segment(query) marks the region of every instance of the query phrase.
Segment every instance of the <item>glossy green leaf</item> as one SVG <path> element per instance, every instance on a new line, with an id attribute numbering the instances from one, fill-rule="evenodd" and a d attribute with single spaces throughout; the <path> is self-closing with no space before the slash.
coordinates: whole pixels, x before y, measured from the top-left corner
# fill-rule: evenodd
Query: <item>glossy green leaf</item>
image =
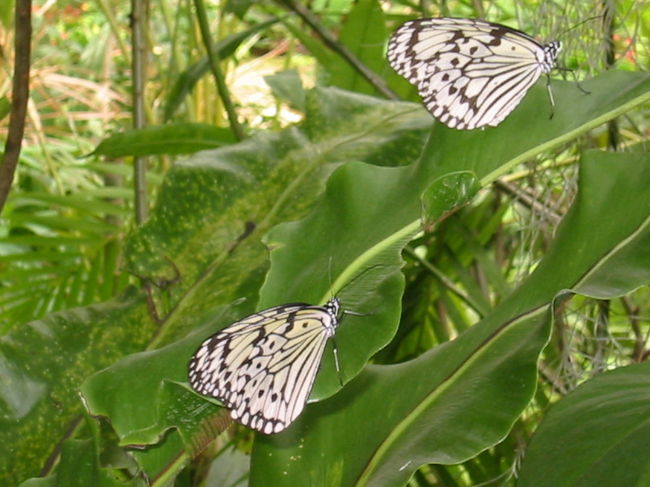
<path id="1" fill-rule="evenodd" d="M 536 431 L 527 449 L 517 485 L 521 487 L 586 487 L 590 486 L 615 487 L 621 486 L 640 487 L 650 485 L 650 452 L 648 419 L 650 415 L 650 362 L 620 368 L 603 373 L 584 383 L 553 406 Z M 641 266 L 647 271 L 647 266 Z"/>
<path id="2" fill-rule="evenodd" d="M 592 94 L 583 94 L 572 82 L 551 81 L 556 106 L 553 115 L 545 87 L 540 83 L 533 86 L 518 108 L 498 127 L 471 131 L 452 130 L 441 123 L 436 123 L 421 162 L 437 174 L 442 175 L 461 170 L 470 171 L 477 176 L 483 186 L 490 183 L 519 164 L 532 158 L 536 155 L 574 139 L 578 135 L 592 129 L 640 104 L 650 102 L 650 76 L 643 73 L 629 73 L 621 71 L 610 71 L 600 76 L 586 81 L 583 86 Z"/>
<path id="3" fill-rule="evenodd" d="M 82 440 L 70 439 L 63 442 L 62 447 L 62 459 L 54 476 L 38 479 L 31 479 L 21 484 L 21 487 L 58 487 L 81 486 L 118 487 L 137 487 L 146 485 L 145 480 L 136 478 L 129 480 L 121 479 L 118 472 L 108 468 L 104 468 L 99 464 L 92 440 Z"/>
<path id="4" fill-rule="evenodd" d="M 204 326 L 208 334 L 228 324 L 226 320 L 211 323 L 217 311 L 243 297 L 245 301 L 230 311 L 236 318 L 254 310 L 268 260 L 260 239 L 279 223 L 304 217 L 320 194 L 325 179 L 339 166 L 312 218 L 276 228 L 266 241 L 284 246 L 274 251 L 272 268 L 260 297 L 263 305 L 299 298 L 322 300 L 339 291 L 347 309 L 364 312 L 376 306 L 377 337 L 372 326 L 374 315 L 344 318 L 337 341 L 345 380 L 350 381 L 339 395 L 307 408 L 304 417 L 284 434 L 264 439 L 259 448 L 272 448 L 270 441 L 284 442 L 288 452 L 301 428 L 321 428 L 321 409 L 339 403 L 336 416 L 368 416 L 366 406 L 354 413 L 367 373 L 375 377 L 374 367 L 351 380 L 367 359 L 393 333 L 397 323 L 402 277 L 394 271 L 399 264 L 398 248 L 419 226 L 422 208 L 421 195 L 449 172 L 469 171 L 484 182 L 524 158 L 569 140 L 550 121 L 538 117 L 527 121 L 530 130 L 522 141 L 504 140 L 517 127 L 488 129 L 472 136 L 436 125 L 420 163 L 408 165 L 423 146 L 423 130 L 432 120 L 421 108 L 410 104 L 390 103 L 334 90 L 316 90 L 307 97 L 307 116 L 301 127 L 254 137 L 240 144 L 202 153 L 175 166 L 166 179 L 150 221 L 135 232 L 128 245 L 127 266 L 133 272 L 150 280 L 153 288 L 148 309 L 141 296 L 120 308 L 113 303 L 106 304 L 106 315 L 93 314 L 93 307 L 53 317 L 2 339 L 2 364 L 13 383 L 1 392 L 3 421 L 0 436 L 11 450 L 1 455 L 0 474 L 21 479 L 34 474 L 78 409 L 76 390 L 81 382 L 101 365 L 115 364 L 92 380 L 108 378 L 116 385 L 109 399 L 99 386 L 90 401 L 113 403 L 108 421 L 147 442 L 163 437 L 165 455 L 150 460 L 145 453 L 140 457 L 152 477 L 163 478 L 184 462 L 184 455 L 193 448 L 182 437 L 181 416 L 189 414 L 197 425 L 211 414 L 184 410 L 178 402 L 188 391 L 174 381 L 185 374 L 190 345 L 164 362 L 154 362 L 146 375 L 137 373 L 142 363 L 133 359 L 131 368 L 116 361 L 125 354 L 178 343 L 189 331 Z M 477 369 L 473 360 L 453 374 L 455 364 L 478 349 L 489 355 L 490 370 L 505 374 L 504 384 L 519 384 L 511 389 L 514 399 L 492 429 L 454 453 L 466 455 L 504 434 L 530 396 L 536 354 L 546 337 L 545 307 L 560 287 L 575 285 L 571 275 L 537 278 L 539 286 L 518 292 L 485 320 L 489 325 L 474 326 L 457 345 L 437 348 L 430 355 L 452 359 L 438 370 L 427 367 L 422 374 L 457 379 L 492 376 Z M 580 110 L 558 104 L 555 119 L 574 135 L 648 98 L 650 79 L 630 74 L 605 75 L 591 82 L 592 93 Z M 335 455 L 314 464 L 335 469 L 326 478 L 365 468 L 367 457 L 352 457 L 343 468 Z M 339 388 L 331 372 L 331 356 L 328 352 L 314 397 L 328 397 Z M 549 102 L 540 90 L 534 90 L 512 117 L 543 113 Z M 403 466 L 407 461 L 395 441 L 381 450 L 387 466 Z M 256 451 L 254 477 L 281 475 L 284 463 L 265 464 Z M 509 357 L 522 364 L 521 370 L 497 363 L 491 344 L 499 351 L 513 345 Z M 576 87 L 571 83 L 553 83 L 556 96 L 567 100 Z M 83 352 L 80 356 L 60 335 L 72 328 Z M 130 410 L 135 401 L 149 401 L 137 413 L 138 425 L 129 424 Z M 390 395 L 376 383 L 373 411 Z M 144 399 L 126 376 L 140 376 L 139 388 L 155 393 Z M 217 414 L 217 406 L 196 396 L 196 405 Z M 54 414 L 46 390 L 52 390 L 62 407 Z M 363 478 L 385 475 L 371 466 Z M 152 322 L 154 308 L 162 320 L 157 329 Z M 407 475 L 417 462 L 410 463 L 399 475 Z M 421 394 L 430 394 L 431 386 L 425 382 Z M 454 397 L 441 394 L 440 400 L 454 402 Z M 411 383 L 400 376 L 396 387 Z M 488 330 L 502 330 L 490 340 Z M 612 79 L 618 83 L 618 91 L 611 92 Z M 57 347 L 47 353 L 39 353 L 47 346 Z M 40 437 L 39 449 L 34 447 L 33 438 Z M 121 376 L 130 387 L 119 387 Z M 368 219 L 350 218 L 359 212 Z M 344 163 L 355 159 L 368 163 Z M 331 211 L 341 209 L 339 219 Z"/>
<path id="5" fill-rule="evenodd" d="M 55 445 L 83 411 L 77 392 L 79 385 L 90 374 L 113 363 L 122 355 L 142 350 L 154 331 L 141 296 L 126 295 L 122 299 L 51 315 L 47 319 L 23 325 L 0 339 L 0 408 L 0 476 L 9 486 L 39 473 L 45 460 L 52 452 Z"/>
<path id="6" fill-rule="evenodd" d="M 302 112 L 306 109 L 306 91 L 303 86 L 300 76 L 296 70 L 287 70 L 263 77 L 266 83 L 267 83 L 276 97 L 289 103 L 290 106 Z"/>
<path id="7" fill-rule="evenodd" d="M 0 351 L 6 376 L 13 378 L 0 393 L 2 418 L 0 433 L 5 451 L 0 450 L 0 477 L 20 480 L 35 474 L 80 408 L 77 391 L 83 380 L 99 369 L 118 362 L 119 357 L 177 341 L 192 329 L 206 326 L 194 344 L 234 319 L 253 311 L 267 262 L 267 251 L 260 242 L 261 235 L 278 222 L 302 217 L 322 190 L 323 183 L 335 167 L 352 157 L 388 164 L 408 163 L 418 155 L 431 120 L 410 104 L 387 102 L 335 90 L 311 91 L 307 101 L 307 119 L 301 128 L 293 127 L 278 133 L 257 135 L 236 146 L 205 152 L 178 164 L 170 171 L 150 220 L 133 234 L 128 243 L 127 264 L 135 274 L 151 279 L 153 285 L 149 303 L 142 294 L 128 302 L 107 303 L 100 318 L 94 306 L 55 316 L 33 326 L 44 331 L 37 341 L 30 336 L 31 325 L 20 327 L 0 342 Z M 136 360 L 132 368 L 116 366 L 114 374 L 99 375 L 120 382 L 120 370 L 127 385 L 136 377 L 137 386 L 117 387 L 114 395 L 96 394 L 106 401 L 118 401 L 116 409 L 105 409 L 114 427 L 132 444 L 158 441 L 170 429 L 196 414 L 177 407 L 177 401 L 185 392 L 170 393 L 169 376 L 183 381 L 193 346 L 167 360 L 173 372 L 164 369 L 144 375 L 137 372 L 142 365 Z M 239 301 L 219 324 L 214 322 L 218 310 Z M 50 201 L 61 205 L 72 202 L 44 195 L 37 202 Z M 185 448 L 192 449 L 195 432 L 187 429 Z M 48 391 L 53 390 L 61 407 L 53 410 Z M 56 345 L 56 352 L 37 354 L 38 360 L 30 360 L 31 355 Z M 255 221 L 256 231 L 247 233 L 246 220 Z M 206 402 L 193 394 L 199 409 L 205 409 Z M 142 402 L 143 417 L 131 405 Z M 70 328 L 75 330 L 74 340 L 67 341 Z M 152 322 L 156 312 L 162 320 L 160 324 Z M 139 391 L 153 391 L 150 396 L 141 396 Z M 190 424 L 203 425 L 200 418 Z M 213 416 L 218 408 L 210 404 Z M 156 478 L 160 472 L 148 472 Z M 14 349 L 24 351 L 14 356 Z"/>
<path id="8" fill-rule="evenodd" d="M 260 293 L 260 308 L 288 301 L 322 303 L 336 294 L 341 300 L 343 308 L 372 317 L 346 316 L 337 333 L 337 342 L 344 381 L 350 380 L 365 364 L 369 357 L 385 345 L 395 333 L 399 319 L 400 299 L 403 289 L 403 278 L 397 271 L 401 266 L 401 249 L 419 230 L 418 222 L 402 227 L 406 217 L 418 210 L 408 204 L 401 186 L 395 184 L 408 168 L 379 168 L 359 163 L 350 163 L 338 169 L 330 179 L 323 199 L 306 220 L 283 224 L 274 228 L 266 237 L 266 242 L 272 249 L 272 268 Z M 331 352 L 325 355 L 311 398 L 321 398 L 330 395 L 340 387 Z M 368 194 L 382 194 L 381 198 L 369 199 Z"/>
<path id="9" fill-rule="evenodd" d="M 553 300 L 567 298 L 569 288 L 579 285 L 584 276 L 616 259 L 638 264 L 647 247 L 642 245 L 650 236 L 650 193 L 643 190 L 650 178 L 650 157 L 642 154 L 611 154 L 592 152 L 582 162 L 579 196 L 558 231 L 556 241 L 536 270 L 524 283 L 484 319 L 453 341 L 439 346 L 412 361 L 392 366 L 370 366 L 334 397 L 311 407 L 285 432 L 271 436 L 260 436 L 253 452 L 251 477 L 252 485 L 264 485 L 268 482 L 278 485 L 402 485 L 420 465 L 428 463 L 456 464 L 499 442 L 531 399 L 536 383 L 537 359 L 549 336 Z M 629 277 L 618 292 L 628 292 L 650 281 L 649 267 Z M 603 219 L 616 221 L 616 231 L 593 234 Z M 612 185 L 631 195 L 621 203 L 617 193 L 605 191 Z M 592 237 L 587 241 L 579 236 L 589 230 Z"/>
<path id="10" fill-rule="evenodd" d="M 186 154 L 230 144 L 236 140 L 229 129 L 198 123 L 175 123 L 158 126 L 150 126 L 140 129 L 134 129 L 110 136 L 102 141 L 90 155 L 99 155 L 114 158 L 129 156 L 141 156 L 165 154 Z"/>
<path id="11" fill-rule="evenodd" d="M 432 230 L 438 222 L 448 216 L 448 211 L 454 211 L 466 204 L 470 202 L 480 187 L 476 178 L 471 172 L 460 172 L 456 173 L 451 173 L 443 177 L 441 181 L 436 181 L 422 193 L 422 227 L 426 230 Z"/>

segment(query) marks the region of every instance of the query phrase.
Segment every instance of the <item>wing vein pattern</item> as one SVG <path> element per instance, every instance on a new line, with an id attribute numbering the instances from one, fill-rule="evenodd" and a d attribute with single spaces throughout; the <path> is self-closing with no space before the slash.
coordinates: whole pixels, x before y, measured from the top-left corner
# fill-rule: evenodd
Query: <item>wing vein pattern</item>
<path id="1" fill-rule="evenodd" d="M 267 434 L 280 432 L 293 422 L 302 411 L 307 401 L 316 376 L 327 341 L 334 334 L 339 322 L 338 316 L 340 305 L 338 298 L 333 298 L 323 306 L 312 306 L 301 302 L 278 306 L 255 313 L 236 322 L 206 339 L 191 359 L 189 365 L 189 383 L 199 393 L 217 398 L 230 410 L 231 417 L 242 424 Z"/>
<path id="2" fill-rule="evenodd" d="M 527 34 L 509 27 L 476 19 L 450 18 L 432 18 L 408 21 L 396 30 L 389 41 L 387 54 L 389 62 L 395 71 L 416 86 L 425 105 L 431 114 L 451 128 L 465 130 L 498 125 L 510 114 L 523 98 L 530 87 L 544 74 L 552 70 L 561 47 L 559 41 L 543 45 Z"/>

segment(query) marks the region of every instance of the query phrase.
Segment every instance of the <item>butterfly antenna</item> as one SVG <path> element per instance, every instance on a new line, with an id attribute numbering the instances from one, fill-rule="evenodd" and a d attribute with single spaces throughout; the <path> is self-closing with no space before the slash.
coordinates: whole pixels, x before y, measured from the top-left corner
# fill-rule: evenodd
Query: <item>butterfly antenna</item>
<path id="1" fill-rule="evenodd" d="M 588 22 L 598 19 L 605 19 L 605 11 L 604 13 L 597 15 L 592 16 L 587 18 L 563 31 L 562 31 L 558 37 L 561 37 L 565 35 L 569 32 Z"/>
<path id="2" fill-rule="evenodd" d="M 558 37 L 563 37 L 569 32 L 588 22 L 599 19 L 605 19 L 606 12 L 598 15 L 592 16 L 562 31 Z M 591 92 L 587 90 L 582 86 L 577 77 L 575 70 L 569 68 L 563 67 L 556 67 L 557 71 L 567 72 L 571 73 L 578 88 L 582 93 L 587 94 L 591 94 Z M 550 97 L 552 98 L 552 94 Z M 549 92 L 550 94 L 550 87 Z"/>
<path id="3" fill-rule="evenodd" d="M 330 292 L 332 289 L 332 262 L 333 260 L 331 255 L 329 256 L 328 265 L 328 281 Z"/>
<path id="4" fill-rule="evenodd" d="M 376 268 L 387 266 L 384 264 L 374 264 L 364 269 L 351 279 L 345 283 L 345 285 L 338 291 L 340 292 L 352 284 L 365 274 L 370 271 Z"/>

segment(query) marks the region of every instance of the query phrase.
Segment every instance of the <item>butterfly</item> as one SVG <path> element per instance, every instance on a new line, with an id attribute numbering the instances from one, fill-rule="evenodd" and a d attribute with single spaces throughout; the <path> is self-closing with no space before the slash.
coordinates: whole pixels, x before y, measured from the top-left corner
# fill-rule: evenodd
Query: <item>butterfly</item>
<path id="1" fill-rule="evenodd" d="M 340 300 L 332 297 L 324 306 L 315 306 L 303 303 L 284 304 L 259 311 L 232 324 L 208 338 L 203 342 L 190 360 L 188 376 L 191 387 L 201 394 L 216 398 L 228 408 L 233 419 L 246 426 L 266 434 L 277 433 L 283 430 L 294 421 L 304 408 L 316 377 L 327 341 L 334 336 L 340 321 Z M 337 370 L 338 360 L 335 354 Z"/>
<path id="2" fill-rule="evenodd" d="M 561 43 L 556 41 L 543 45 L 524 32 L 502 25 L 476 19 L 454 18 L 431 18 L 407 21 L 394 32 L 389 41 L 387 55 L 390 64 L 395 71 L 417 87 L 426 107 L 431 114 L 449 127 L 464 130 L 498 125 L 510 114 L 541 75 L 549 73 L 555 66 Z"/>

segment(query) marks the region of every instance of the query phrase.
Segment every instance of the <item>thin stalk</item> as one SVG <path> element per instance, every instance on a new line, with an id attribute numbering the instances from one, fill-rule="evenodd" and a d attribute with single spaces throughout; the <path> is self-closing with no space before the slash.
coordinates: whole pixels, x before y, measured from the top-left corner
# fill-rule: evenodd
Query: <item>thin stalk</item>
<path id="1" fill-rule="evenodd" d="M 312 29 L 323 41 L 328 47 L 338 54 L 347 62 L 377 90 L 389 99 L 394 100 L 400 99 L 400 97 L 390 89 L 383 79 L 367 67 L 350 51 L 343 45 L 322 25 L 317 17 L 307 8 L 300 3 L 292 0 L 275 0 L 280 4 L 294 12 L 308 24 Z"/>
<path id="2" fill-rule="evenodd" d="M 233 104 L 221 70 L 219 64 L 219 58 L 212 48 L 212 44 L 205 7 L 203 0 L 194 0 L 195 6 L 203 43 L 206 50 L 209 62 L 210 68 L 214 77 L 221 100 L 227 113 L 231 129 L 238 140 L 243 140 L 244 136 L 242 128 L 238 121 L 236 112 Z"/>
<path id="3" fill-rule="evenodd" d="M 404 252 L 417 261 L 435 277 L 450 291 L 467 304 L 475 312 L 482 317 L 485 313 L 481 306 L 469 295 L 456 285 L 441 271 L 429 262 L 418 255 L 411 246 L 407 245 L 404 249 Z"/>
<path id="4" fill-rule="evenodd" d="M 641 326 L 639 308 L 629 297 L 621 297 L 620 301 L 627 315 L 634 338 L 634 347 L 632 357 L 633 361 L 637 363 L 644 361 L 647 354 L 646 343 L 649 336 L 644 336 Z"/>
<path id="5" fill-rule="evenodd" d="M 144 27 L 146 23 L 148 7 L 148 1 L 131 0 L 132 18 L 132 60 L 133 82 L 133 108 L 134 128 L 138 129 L 144 127 L 146 123 L 144 96 L 144 90 L 146 67 L 146 43 L 144 33 Z M 148 211 L 146 185 L 146 157 L 134 157 L 134 164 L 135 217 L 138 224 L 142 224 L 146 220 Z"/>
<path id="6" fill-rule="evenodd" d="M 525 207 L 532 211 L 542 214 L 547 221 L 553 225 L 557 225 L 561 220 L 562 216 L 557 213 L 529 194 L 514 184 L 500 179 L 498 179 L 493 182 L 496 187 L 517 200 L 519 202 Z"/>
<path id="7" fill-rule="evenodd" d="M 23 138 L 29 93 L 30 64 L 31 54 L 31 16 L 32 4 L 31 0 L 16 0 L 15 9 L 15 39 L 14 72 L 12 90 L 12 104 L 8 130 L 2 162 L 0 166 L 0 213 L 1 213 L 9 193 L 19 158 Z"/>
<path id="8" fill-rule="evenodd" d="M 606 69 L 613 69 L 615 62 L 615 47 L 614 43 L 615 27 L 615 23 L 614 19 L 616 11 L 616 6 L 609 0 L 604 0 L 603 4 L 604 12 L 603 18 L 605 34 L 605 43 L 606 47 L 605 54 L 605 63 Z M 620 142 L 620 137 L 618 123 L 616 119 L 612 119 L 607 123 L 608 141 L 608 146 L 613 150 L 618 150 Z"/>
<path id="9" fill-rule="evenodd" d="M 610 300 L 598 300 L 596 305 L 597 307 L 596 311 L 594 335 L 595 341 L 595 350 L 592 358 L 593 374 L 606 370 L 607 362 L 607 355 L 612 352 L 608 345 L 611 340 L 609 334 L 610 312 Z"/>
<path id="10" fill-rule="evenodd" d="M 179 6 L 174 13 L 170 12 L 169 2 L 165 0 L 158 0 L 159 9 L 163 18 L 168 37 L 171 41 L 170 50 L 170 67 L 169 71 L 166 75 L 168 85 L 171 86 L 175 78 L 182 69 L 179 62 L 182 57 L 181 43 L 179 41 L 179 18 L 183 13 L 183 9 Z"/>
<path id="11" fill-rule="evenodd" d="M 113 9 L 113 2 L 109 2 L 108 0 L 99 0 L 98 5 L 100 9 L 103 13 L 111 29 L 113 36 L 113 38 L 119 47 L 119 51 L 128 57 L 129 53 L 128 47 L 120 34 L 123 32 L 123 28 L 119 21 L 116 18 Z"/>

